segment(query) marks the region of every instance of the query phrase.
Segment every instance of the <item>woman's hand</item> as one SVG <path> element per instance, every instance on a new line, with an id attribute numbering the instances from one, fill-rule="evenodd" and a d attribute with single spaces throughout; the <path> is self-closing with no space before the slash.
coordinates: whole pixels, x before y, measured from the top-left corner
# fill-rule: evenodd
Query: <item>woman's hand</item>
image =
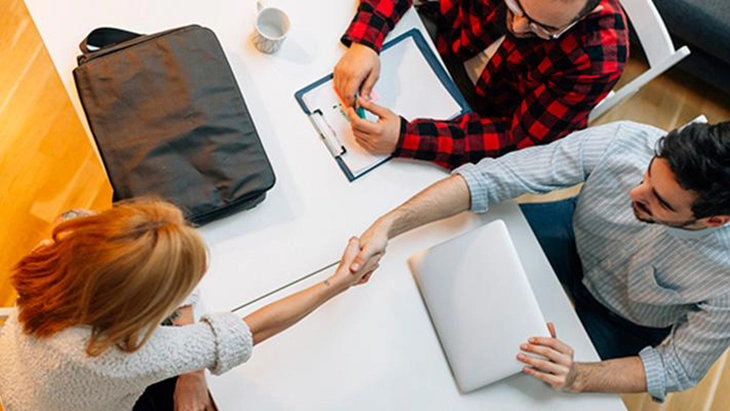
<path id="1" fill-rule="evenodd" d="M 180 375 L 177 380 L 174 395 L 175 411 L 215 411 L 216 409 L 209 394 L 204 372 L 203 370 L 195 372 Z"/>

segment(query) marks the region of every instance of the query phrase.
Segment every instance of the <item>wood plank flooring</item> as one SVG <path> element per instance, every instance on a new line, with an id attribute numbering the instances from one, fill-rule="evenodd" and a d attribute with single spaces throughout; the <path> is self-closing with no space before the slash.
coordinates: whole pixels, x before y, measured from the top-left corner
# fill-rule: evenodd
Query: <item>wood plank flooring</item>
<path id="1" fill-rule="evenodd" d="M 22 0 L 3 0 L 0 4 L 0 73 L 0 169 L 2 173 L 0 180 L 0 213 L 3 228 L 0 237 L 0 300 L 2 306 L 13 305 L 16 295 L 9 283 L 10 268 L 43 238 L 49 234 L 50 225 L 57 215 L 72 207 L 102 208 L 110 206 L 111 188 L 95 151 L 74 109 L 36 28 Z"/>

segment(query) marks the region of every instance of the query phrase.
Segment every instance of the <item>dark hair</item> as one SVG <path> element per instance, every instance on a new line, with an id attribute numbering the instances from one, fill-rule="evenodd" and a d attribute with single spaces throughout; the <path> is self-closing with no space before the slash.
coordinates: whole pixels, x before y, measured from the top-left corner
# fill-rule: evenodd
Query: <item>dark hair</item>
<path id="1" fill-rule="evenodd" d="M 685 189 L 692 191 L 698 195 L 692 206 L 692 211 L 695 218 L 702 218 L 719 215 L 730 214 L 730 122 L 725 122 L 712 125 L 701 123 L 694 123 L 673 131 L 658 141 L 657 146 L 657 156 L 667 160 L 671 170 L 680 186 Z"/>
<path id="2" fill-rule="evenodd" d="M 578 19 L 582 18 L 588 14 L 599 5 L 602 0 L 587 0 L 586 3 L 578 15 L 577 18 Z"/>

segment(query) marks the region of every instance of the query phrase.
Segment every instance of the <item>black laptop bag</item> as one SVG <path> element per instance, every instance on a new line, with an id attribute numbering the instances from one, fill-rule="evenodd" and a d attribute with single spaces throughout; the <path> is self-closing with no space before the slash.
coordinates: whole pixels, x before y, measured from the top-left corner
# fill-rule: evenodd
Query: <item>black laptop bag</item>
<path id="1" fill-rule="evenodd" d="M 260 203 L 275 182 L 275 177 L 235 78 L 217 38 L 211 30 L 195 25 L 191 25 L 151 35 L 142 35 L 118 29 L 100 28 L 93 31 L 79 44 L 83 54 L 78 57 L 78 66 L 73 73 L 80 99 L 114 191 L 114 200 L 150 195 L 161 197 L 181 207 L 190 221 L 202 224 L 236 211 L 251 208 Z"/>

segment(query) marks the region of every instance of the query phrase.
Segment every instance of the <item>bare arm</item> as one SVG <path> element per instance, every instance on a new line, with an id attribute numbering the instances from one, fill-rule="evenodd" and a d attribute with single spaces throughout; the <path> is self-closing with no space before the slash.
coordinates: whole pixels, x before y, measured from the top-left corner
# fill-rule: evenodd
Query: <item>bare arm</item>
<path id="1" fill-rule="evenodd" d="M 253 340 L 255 345 L 288 328 L 306 316 L 327 301 L 346 289 L 335 286 L 329 281 L 324 281 L 264 307 L 245 317 L 244 320 L 250 328 L 253 335 Z"/>
<path id="2" fill-rule="evenodd" d="M 334 274 L 326 280 L 266 306 L 243 318 L 253 334 L 254 345 L 259 343 L 283 331 L 298 322 L 330 299 L 348 289 L 353 285 L 361 283 L 366 274 L 378 267 L 370 267 L 368 272 L 364 271 L 353 274 L 349 272 L 348 268 L 359 249 L 359 242 L 355 239 L 351 239 L 340 263 Z"/>
<path id="3" fill-rule="evenodd" d="M 454 175 L 435 183 L 420 192 L 395 209 L 381 217 L 367 229 L 360 239 L 361 249 L 350 268 L 353 272 L 374 264 L 384 255 L 388 240 L 417 227 L 458 214 L 469 209 L 470 205 L 470 193 L 465 180 L 459 175 Z"/>
<path id="4" fill-rule="evenodd" d="M 579 392 L 584 392 L 639 393 L 640 392 L 646 392 L 646 380 L 643 365 L 641 359 L 637 356 L 633 356 L 592 363 L 576 363 L 576 376 L 574 384 Z"/>

